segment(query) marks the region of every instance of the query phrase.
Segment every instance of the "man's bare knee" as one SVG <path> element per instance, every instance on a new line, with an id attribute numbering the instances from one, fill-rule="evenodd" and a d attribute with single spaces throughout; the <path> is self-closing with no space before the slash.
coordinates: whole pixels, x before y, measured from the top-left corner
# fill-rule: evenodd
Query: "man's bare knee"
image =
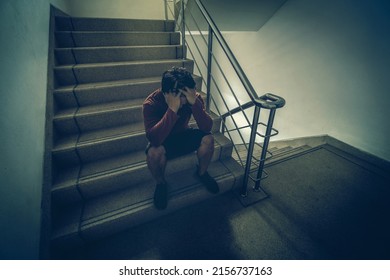
<path id="1" fill-rule="evenodd" d="M 201 145 L 204 146 L 202 145 L 209 147 L 209 148 L 213 148 L 214 146 L 214 138 L 212 134 L 208 134 L 210 135 L 207 135 L 202 138 Z"/>
<path id="2" fill-rule="evenodd" d="M 148 162 L 159 162 L 164 159 L 165 159 L 165 154 L 166 152 L 164 147 L 163 146 L 160 146 L 156 147 L 150 147 L 147 153 L 147 158 Z"/>

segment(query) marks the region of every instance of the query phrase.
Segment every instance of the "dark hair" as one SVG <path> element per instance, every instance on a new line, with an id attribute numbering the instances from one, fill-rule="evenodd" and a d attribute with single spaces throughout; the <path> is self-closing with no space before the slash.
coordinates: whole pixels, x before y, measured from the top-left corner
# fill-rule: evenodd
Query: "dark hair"
<path id="1" fill-rule="evenodd" d="M 195 82 L 190 72 L 185 69 L 186 68 L 178 67 L 173 67 L 173 68 L 163 73 L 162 82 L 162 91 L 165 92 L 176 91 L 176 89 L 181 89 L 185 87 L 191 88 L 195 88 L 196 83 Z M 177 86 L 175 89 L 176 81 L 177 82 Z"/>

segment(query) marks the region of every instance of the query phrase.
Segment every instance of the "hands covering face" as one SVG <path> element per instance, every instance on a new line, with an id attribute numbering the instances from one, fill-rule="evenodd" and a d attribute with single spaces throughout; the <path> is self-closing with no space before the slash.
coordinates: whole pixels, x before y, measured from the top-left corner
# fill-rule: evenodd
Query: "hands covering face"
<path id="1" fill-rule="evenodd" d="M 191 105 L 195 104 L 197 96 L 196 90 L 191 88 L 185 87 L 181 89 L 179 89 L 175 92 L 169 91 L 171 92 L 165 93 L 164 94 L 165 100 L 169 108 L 176 113 L 180 108 L 183 103 L 181 100 L 182 97 L 185 97 L 187 102 Z"/>
<path id="2" fill-rule="evenodd" d="M 164 93 L 164 97 L 167 104 L 170 109 L 176 113 L 179 109 L 181 104 L 180 95 L 181 94 L 175 94 L 177 93 L 171 91 L 167 93 Z"/>
<path id="3" fill-rule="evenodd" d="M 185 87 L 183 89 L 179 89 L 179 93 L 184 95 L 187 99 L 187 101 L 190 105 L 194 105 L 195 102 L 197 97 L 196 90 L 191 88 Z"/>

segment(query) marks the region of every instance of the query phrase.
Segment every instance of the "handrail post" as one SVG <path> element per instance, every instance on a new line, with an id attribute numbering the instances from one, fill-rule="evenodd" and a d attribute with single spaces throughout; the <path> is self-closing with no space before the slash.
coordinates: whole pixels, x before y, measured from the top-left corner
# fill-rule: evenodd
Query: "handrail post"
<path id="1" fill-rule="evenodd" d="M 208 54 L 207 73 L 207 82 L 206 87 L 207 85 L 206 98 L 206 110 L 209 114 L 210 112 L 210 107 L 211 91 L 210 93 L 211 87 L 211 82 L 212 72 L 211 74 L 212 69 L 211 67 L 212 63 L 212 59 L 213 37 L 213 32 L 211 27 L 209 24 L 208 43 Z"/>
<path id="2" fill-rule="evenodd" d="M 184 0 L 181 0 L 181 19 L 182 27 L 181 25 L 182 31 L 181 29 L 182 48 L 182 52 L 183 60 L 185 59 L 186 55 L 185 50 L 186 46 L 185 35 L 185 5 Z"/>
<path id="3" fill-rule="evenodd" d="M 241 191 L 241 196 L 246 198 L 247 194 L 247 187 L 249 179 L 250 174 L 250 170 L 252 159 L 255 142 L 256 141 L 257 129 L 259 121 L 260 112 L 260 108 L 259 106 L 255 106 L 255 112 L 254 110 L 253 120 L 250 138 L 247 157 L 246 162 L 244 178 L 243 185 Z"/>
<path id="4" fill-rule="evenodd" d="M 257 178 L 254 189 L 255 191 L 259 191 L 260 189 L 260 182 L 261 180 L 264 167 L 268 146 L 270 139 L 272 128 L 275 115 L 276 109 L 271 109 L 268 120 L 267 127 L 263 144 L 259 167 L 258 166 Z"/>
<path id="5" fill-rule="evenodd" d="M 165 16 L 165 20 L 168 20 L 168 6 L 167 8 L 168 2 L 167 1 L 169 0 L 164 0 L 164 6 Z"/>

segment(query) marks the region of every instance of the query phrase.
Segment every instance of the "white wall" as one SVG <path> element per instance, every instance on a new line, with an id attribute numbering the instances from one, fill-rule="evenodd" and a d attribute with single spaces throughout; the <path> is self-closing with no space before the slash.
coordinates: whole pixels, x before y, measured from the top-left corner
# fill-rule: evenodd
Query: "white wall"
<path id="1" fill-rule="evenodd" d="M 366 1 L 346 0 L 337 1 L 303 0 L 289 0 L 259 32 L 248 32 L 228 33 L 224 35 L 259 95 L 270 92 L 283 96 L 287 102 L 287 106 L 277 112 L 275 125 L 280 131 L 279 139 L 285 139 L 315 135 L 328 134 L 351 145 L 385 159 L 390 160 L 390 150 L 388 138 L 390 134 L 389 114 L 390 102 L 390 83 L 388 79 L 390 60 L 390 31 L 389 3 L 383 0 Z"/>
<path id="2" fill-rule="evenodd" d="M 95 17 L 118 18 L 145 19 L 165 19 L 164 0 L 82 0 L 84 1 L 76 0 L 68 0 L 71 10 L 70 14 L 75 17 Z"/>
<path id="3" fill-rule="evenodd" d="M 67 5 L 65 1 L 58 0 L 54 1 L 44 0 L 29 1 L 25 0 L 3 0 L 0 4 L 1 42 L 0 59 L 1 63 L 0 74 L 1 91 L 0 96 L 1 107 L 0 112 L 0 201 L 0 259 L 35 259 L 39 257 L 40 209 L 43 178 L 44 128 L 45 120 L 47 68 L 50 2 L 67 12 Z"/>

